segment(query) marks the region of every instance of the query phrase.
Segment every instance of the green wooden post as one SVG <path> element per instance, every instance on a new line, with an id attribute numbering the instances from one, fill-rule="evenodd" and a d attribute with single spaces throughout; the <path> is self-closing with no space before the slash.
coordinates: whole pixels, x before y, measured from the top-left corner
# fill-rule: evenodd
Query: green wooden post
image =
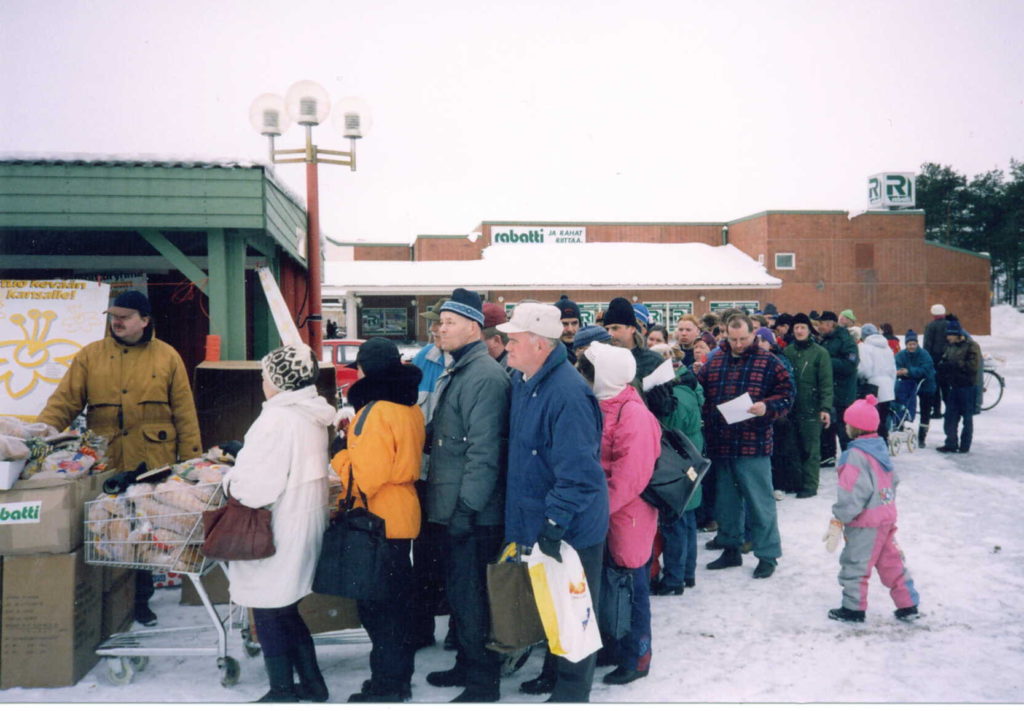
<path id="1" fill-rule="evenodd" d="M 226 360 L 246 360 L 245 299 L 244 274 L 245 242 L 239 234 L 227 235 L 223 229 L 207 229 L 207 247 L 209 262 L 209 281 L 207 290 L 210 308 L 210 332 L 221 337 L 221 359 Z"/>

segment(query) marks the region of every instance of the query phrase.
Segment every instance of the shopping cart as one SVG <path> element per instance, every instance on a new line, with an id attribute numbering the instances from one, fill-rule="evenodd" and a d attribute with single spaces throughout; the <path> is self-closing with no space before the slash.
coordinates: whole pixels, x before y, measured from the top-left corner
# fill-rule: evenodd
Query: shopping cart
<path id="1" fill-rule="evenodd" d="M 202 582 L 202 576 L 218 562 L 204 556 L 200 549 L 203 539 L 202 512 L 222 505 L 224 497 L 220 484 L 170 482 L 149 493 L 132 496 L 102 496 L 85 504 L 85 559 L 88 564 L 145 570 L 175 572 L 187 576 L 194 586 L 210 619 L 210 625 L 140 630 L 114 634 L 96 648 L 96 653 L 107 658 L 107 677 L 114 685 L 130 684 L 135 673 L 144 670 L 151 656 L 215 656 L 223 687 L 229 687 L 238 682 L 240 668 L 238 661 L 227 654 L 228 630 L 244 629 L 243 609 L 228 603 L 227 614 L 222 617 L 215 608 Z M 252 654 L 252 650 L 246 646 L 245 653 Z"/>

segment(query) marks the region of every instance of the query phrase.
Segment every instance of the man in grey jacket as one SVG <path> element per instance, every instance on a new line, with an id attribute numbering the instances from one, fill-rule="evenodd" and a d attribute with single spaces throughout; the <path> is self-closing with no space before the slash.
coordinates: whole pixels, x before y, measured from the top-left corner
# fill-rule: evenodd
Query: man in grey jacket
<path id="1" fill-rule="evenodd" d="M 484 319 L 480 295 L 458 287 L 440 309 L 440 348 L 453 358 L 438 382 L 440 394 L 428 430 L 429 459 L 427 502 L 427 521 L 447 527 L 446 591 L 455 624 L 457 647 L 456 663 L 452 669 L 428 673 L 426 682 L 439 687 L 466 687 L 454 702 L 491 702 L 500 700 L 500 655 L 486 648 L 490 625 L 485 566 L 497 557 L 503 538 L 505 478 L 509 401 L 509 379 L 503 367 L 491 356 L 481 338 Z"/>

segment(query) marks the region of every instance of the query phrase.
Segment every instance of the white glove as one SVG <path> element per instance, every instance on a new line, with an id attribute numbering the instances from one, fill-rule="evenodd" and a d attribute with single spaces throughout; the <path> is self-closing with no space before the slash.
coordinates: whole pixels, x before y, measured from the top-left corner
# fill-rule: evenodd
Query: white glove
<path id="1" fill-rule="evenodd" d="M 822 539 L 825 543 L 826 550 L 831 553 L 835 551 L 843 534 L 843 525 L 838 519 L 832 518 L 825 535 Z"/>

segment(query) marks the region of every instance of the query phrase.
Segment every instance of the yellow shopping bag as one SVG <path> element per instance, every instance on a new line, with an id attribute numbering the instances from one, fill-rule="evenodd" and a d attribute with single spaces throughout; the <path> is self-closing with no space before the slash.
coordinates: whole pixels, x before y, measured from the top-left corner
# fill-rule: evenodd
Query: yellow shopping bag
<path id="1" fill-rule="evenodd" d="M 577 552 L 563 540 L 560 549 L 562 563 L 544 554 L 536 544 L 524 559 L 527 563 L 535 599 L 550 651 L 575 663 L 595 652 L 602 646 L 589 585 Z"/>

